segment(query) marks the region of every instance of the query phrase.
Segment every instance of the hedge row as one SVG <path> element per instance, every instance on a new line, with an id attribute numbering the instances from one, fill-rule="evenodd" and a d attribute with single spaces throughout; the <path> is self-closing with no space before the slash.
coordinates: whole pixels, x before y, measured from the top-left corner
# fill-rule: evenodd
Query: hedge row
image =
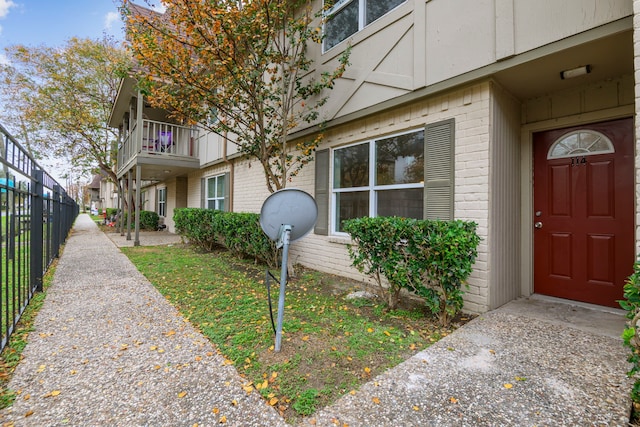
<path id="1" fill-rule="evenodd" d="M 634 265 L 633 272 L 624 285 L 624 300 L 618 301 L 621 307 L 627 312 L 626 316 L 629 320 L 625 329 L 622 335 L 624 346 L 628 348 L 629 352 L 627 361 L 632 365 L 627 373 L 629 377 L 635 380 L 630 394 L 634 404 L 640 405 L 640 379 L 638 375 L 640 372 L 640 259 Z"/>
<path id="2" fill-rule="evenodd" d="M 355 267 L 361 272 L 372 277 L 387 296 L 389 308 L 394 309 L 397 305 L 401 289 L 406 289 L 424 298 L 426 305 L 430 311 L 438 316 L 441 324 L 446 325 L 463 307 L 462 286 L 470 274 L 477 255 L 477 249 L 480 239 L 476 232 L 475 222 L 419 220 L 396 217 L 365 217 L 345 221 L 344 230 L 350 234 L 354 244 L 349 245 L 349 254 Z"/>
<path id="3" fill-rule="evenodd" d="M 174 210 L 174 221 L 177 234 L 184 236 L 188 241 L 196 246 L 209 251 L 216 246 L 223 246 L 239 257 L 252 257 L 265 263 L 270 267 L 278 267 L 278 251 L 275 245 L 264 233 L 259 223 L 259 215 L 251 213 L 224 212 L 216 210 L 197 208 L 181 208 Z"/>
<path id="4" fill-rule="evenodd" d="M 155 211 L 140 211 L 140 228 L 148 230 L 157 230 L 159 223 L 159 216 Z M 118 213 L 118 209 L 114 208 L 106 208 L 107 218 L 111 218 L 115 217 Z M 123 218 L 125 226 L 127 221 L 127 212 L 125 212 Z M 133 222 L 132 225 L 133 228 Z"/>

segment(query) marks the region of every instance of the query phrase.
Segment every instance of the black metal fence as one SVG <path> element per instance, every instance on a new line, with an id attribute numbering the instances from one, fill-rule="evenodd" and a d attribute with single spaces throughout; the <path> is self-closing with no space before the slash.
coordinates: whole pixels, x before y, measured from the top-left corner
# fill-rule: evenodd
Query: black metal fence
<path id="1" fill-rule="evenodd" d="M 40 167 L 31 155 L 0 125 L 0 255 L 0 327 L 1 333 L 0 352 L 4 349 L 22 314 L 35 292 L 42 290 L 43 276 L 59 252 L 79 212 L 78 205 L 52 177 Z"/>

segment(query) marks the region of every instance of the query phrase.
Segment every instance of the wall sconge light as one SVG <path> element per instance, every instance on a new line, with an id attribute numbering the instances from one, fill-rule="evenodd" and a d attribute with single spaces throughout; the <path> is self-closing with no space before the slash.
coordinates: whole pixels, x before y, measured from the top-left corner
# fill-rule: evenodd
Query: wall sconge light
<path id="1" fill-rule="evenodd" d="M 591 65 L 585 65 L 579 67 L 563 71 L 560 73 L 561 79 L 567 79 L 577 77 L 583 75 L 589 74 L 590 73 L 592 69 Z"/>

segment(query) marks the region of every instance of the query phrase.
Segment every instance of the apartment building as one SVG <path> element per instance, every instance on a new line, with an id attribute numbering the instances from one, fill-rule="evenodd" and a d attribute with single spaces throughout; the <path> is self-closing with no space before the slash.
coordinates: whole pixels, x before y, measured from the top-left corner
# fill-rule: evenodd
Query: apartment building
<path id="1" fill-rule="evenodd" d="M 419 218 L 475 220 L 482 242 L 465 297 L 465 311 L 484 312 L 519 297 L 537 294 L 615 307 L 625 279 L 631 272 L 638 244 L 640 214 L 635 195 L 640 190 L 637 148 L 635 58 L 640 56 L 640 1 L 622 0 L 340 0 L 330 10 L 323 44 L 312 53 L 319 68 L 333 68 L 347 45 L 352 45 L 351 65 L 335 86 L 322 113 L 329 120 L 315 159 L 290 184 L 313 195 L 320 211 L 314 231 L 291 245 L 291 258 L 297 263 L 322 271 L 364 279 L 350 264 L 347 248 L 349 236 L 340 229 L 341 220 L 359 216 L 395 215 Z M 131 79 L 124 79 L 109 122 L 121 130 L 117 177 L 127 182 L 143 208 L 157 211 L 173 231 L 172 210 L 181 207 L 200 207 L 258 213 L 268 194 L 261 166 L 238 155 L 237 148 L 222 137 L 171 121 L 163 111 L 149 107 Z M 309 137 L 314 129 L 299 129 L 291 138 Z"/>

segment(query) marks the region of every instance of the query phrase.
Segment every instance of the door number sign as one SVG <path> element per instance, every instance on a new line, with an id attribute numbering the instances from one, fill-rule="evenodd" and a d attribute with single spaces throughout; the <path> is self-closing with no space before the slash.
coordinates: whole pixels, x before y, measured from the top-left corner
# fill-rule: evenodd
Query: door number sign
<path id="1" fill-rule="evenodd" d="M 571 165 L 572 167 L 576 166 L 580 166 L 582 165 L 586 166 L 587 163 L 586 156 L 574 156 L 576 157 L 571 157 Z"/>

